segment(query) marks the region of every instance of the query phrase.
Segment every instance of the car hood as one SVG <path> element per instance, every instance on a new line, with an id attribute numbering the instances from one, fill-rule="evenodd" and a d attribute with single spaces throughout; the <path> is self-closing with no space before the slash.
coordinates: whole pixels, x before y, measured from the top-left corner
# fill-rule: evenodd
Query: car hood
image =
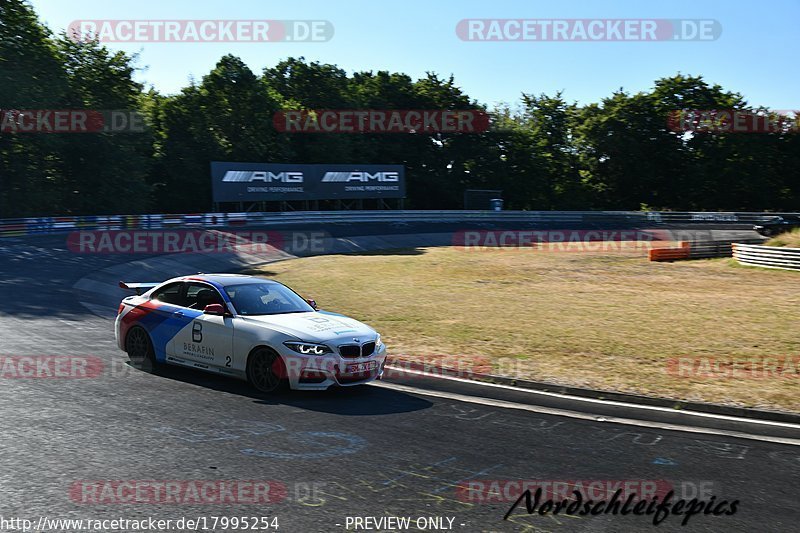
<path id="1" fill-rule="evenodd" d="M 267 315 L 240 317 L 246 322 L 255 324 L 293 336 L 302 341 L 339 344 L 352 343 L 354 338 L 359 338 L 361 343 L 372 340 L 377 336 L 375 330 L 358 321 L 342 315 L 323 312 L 309 312 L 305 313 L 293 313 L 277 315 Z"/>

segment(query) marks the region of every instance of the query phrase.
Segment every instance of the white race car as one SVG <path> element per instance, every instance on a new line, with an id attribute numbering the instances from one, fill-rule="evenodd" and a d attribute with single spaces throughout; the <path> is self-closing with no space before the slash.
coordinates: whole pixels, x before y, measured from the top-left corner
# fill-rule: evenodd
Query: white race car
<path id="1" fill-rule="evenodd" d="M 377 332 L 363 323 L 342 315 L 318 310 L 313 300 L 306 300 L 286 286 L 275 281 L 250 276 L 230 274 L 200 274 L 168 280 L 162 283 L 120 283 L 120 287 L 135 290 L 137 295 L 122 299 L 115 324 L 117 345 L 128 354 L 133 363 L 169 363 L 245 379 L 262 392 L 272 392 L 286 384 L 293 389 L 322 390 L 334 385 L 349 386 L 367 383 L 382 376 L 386 357 L 386 348 Z"/>

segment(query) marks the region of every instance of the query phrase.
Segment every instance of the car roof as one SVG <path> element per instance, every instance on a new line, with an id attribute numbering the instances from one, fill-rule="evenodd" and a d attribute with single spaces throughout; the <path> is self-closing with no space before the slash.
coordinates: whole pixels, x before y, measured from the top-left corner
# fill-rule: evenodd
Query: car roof
<path id="1" fill-rule="evenodd" d="M 206 281 L 223 286 L 230 286 L 257 283 L 279 284 L 278 282 L 271 280 L 254 276 L 238 274 L 197 274 L 195 275 L 182 277 L 180 280 L 185 281 Z"/>

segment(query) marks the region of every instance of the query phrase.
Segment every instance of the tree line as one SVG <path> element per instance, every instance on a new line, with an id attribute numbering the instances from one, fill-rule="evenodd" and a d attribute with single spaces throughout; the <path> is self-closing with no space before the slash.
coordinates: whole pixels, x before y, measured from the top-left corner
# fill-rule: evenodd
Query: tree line
<path id="1" fill-rule="evenodd" d="M 211 207 L 210 161 L 384 164 L 405 164 L 408 196 L 405 206 L 412 209 L 461 209 L 464 189 L 502 189 L 508 209 L 797 210 L 800 199 L 800 143 L 797 132 L 684 134 L 668 126 L 670 113 L 683 109 L 753 109 L 742 96 L 696 76 L 679 74 L 657 80 L 649 91 L 633 93 L 621 89 L 599 102 L 580 106 L 557 94 L 522 93 L 519 102 L 488 109 L 465 93 L 453 78 L 430 73 L 419 79 L 388 71 L 349 73 L 334 65 L 289 58 L 256 74 L 236 56 L 224 55 L 212 71 L 175 94 L 161 94 L 134 81 L 137 57 L 113 51 L 96 42 L 75 42 L 65 34 L 55 35 L 41 23 L 25 0 L 3 0 L 0 4 L 0 110 L 53 109 L 134 109 L 143 115 L 147 126 L 142 133 L 37 134 L 0 131 L 0 214 L 2 218 L 43 215 L 210 211 Z M 480 110 L 492 117 L 489 129 L 474 133 L 406 133 L 309 134 L 281 132 L 272 124 L 276 111 L 306 109 Z"/>

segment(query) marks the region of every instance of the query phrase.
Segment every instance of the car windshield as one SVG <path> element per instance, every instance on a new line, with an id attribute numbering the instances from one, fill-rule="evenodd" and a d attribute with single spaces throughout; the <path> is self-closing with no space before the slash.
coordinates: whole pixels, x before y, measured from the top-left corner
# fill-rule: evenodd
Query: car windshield
<path id="1" fill-rule="evenodd" d="M 224 289 L 230 298 L 238 314 L 245 316 L 270 315 L 290 313 L 313 312 L 314 310 L 306 301 L 290 289 L 277 283 L 268 283 L 265 282 L 230 286 Z"/>

